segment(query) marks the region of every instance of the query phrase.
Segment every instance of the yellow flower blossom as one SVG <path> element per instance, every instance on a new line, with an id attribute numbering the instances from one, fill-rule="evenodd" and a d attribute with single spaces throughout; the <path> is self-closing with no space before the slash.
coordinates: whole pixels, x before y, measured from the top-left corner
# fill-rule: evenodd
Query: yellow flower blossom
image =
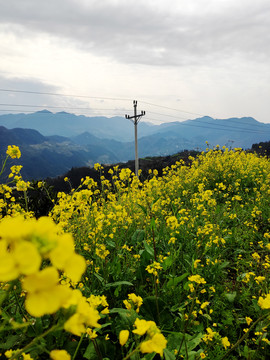
<path id="1" fill-rule="evenodd" d="M 201 304 L 201 309 L 202 309 L 206 308 L 209 304 L 209 302 L 207 301 Z"/>
<path id="2" fill-rule="evenodd" d="M 121 330 L 119 334 L 119 342 L 121 346 L 124 346 L 126 343 L 129 337 L 129 331 L 127 330 Z"/>
<path id="3" fill-rule="evenodd" d="M 71 295 L 65 303 L 65 307 L 67 308 L 72 305 L 76 305 L 76 313 L 71 316 L 64 324 L 64 329 L 74 334 L 75 335 L 79 336 L 86 331 L 87 327 L 97 328 L 100 327 L 98 321 L 100 318 L 99 312 L 95 308 L 89 304 L 87 300 L 82 294 L 79 290 L 73 290 Z"/>
<path id="4" fill-rule="evenodd" d="M 70 354 L 65 350 L 52 350 L 50 353 L 50 358 L 53 360 L 70 360 L 71 358 Z"/>
<path id="5" fill-rule="evenodd" d="M 138 296 L 133 293 L 129 294 L 128 295 L 128 300 L 124 300 L 123 302 L 126 307 L 126 309 L 131 310 L 133 306 L 136 306 L 136 312 L 138 313 L 140 308 L 143 303 L 143 299 L 139 296 Z"/>
<path id="6" fill-rule="evenodd" d="M 90 329 L 92 328 L 88 328 L 87 327 L 86 332 L 90 339 L 94 339 L 98 337 L 98 336 L 95 330 Z"/>
<path id="7" fill-rule="evenodd" d="M 140 335 L 144 335 L 149 329 L 151 327 L 156 328 L 157 330 L 155 322 L 151 321 L 145 321 L 147 320 L 137 318 L 135 321 L 134 326 L 135 324 L 136 328 L 137 329 L 133 330 L 133 333 Z"/>
<path id="8" fill-rule="evenodd" d="M 192 282 L 194 282 L 198 284 L 206 284 L 206 282 L 204 278 L 199 275 L 192 275 L 188 277 L 188 280 Z"/>
<path id="9" fill-rule="evenodd" d="M 161 270 L 162 268 L 159 262 L 154 261 L 154 262 L 146 267 L 146 271 L 151 274 L 151 272 L 154 276 L 158 276 L 158 270 Z"/>
<path id="10" fill-rule="evenodd" d="M 57 270 L 53 267 L 48 267 L 36 273 L 26 276 L 23 281 L 23 288 L 27 293 L 25 303 L 25 307 L 28 312 L 33 316 L 38 317 L 42 316 L 46 314 L 50 314 L 54 313 L 63 306 L 66 301 L 67 297 L 70 297 L 71 290 L 65 286 L 59 285 L 59 278 Z"/>
<path id="11" fill-rule="evenodd" d="M 152 338 L 148 340 L 142 342 L 140 346 L 140 351 L 143 353 L 150 353 L 155 352 L 159 354 L 161 356 L 163 356 L 163 352 L 166 347 L 167 341 L 164 336 L 160 333 L 155 333 Z"/>
<path id="12" fill-rule="evenodd" d="M 18 180 L 16 184 L 16 189 L 19 191 L 27 191 L 28 187 L 30 186 L 30 182 L 26 182 L 22 180 Z"/>
<path id="13" fill-rule="evenodd" d="M 210 328 L 209 327 L 205 330 L 207 331 L 207 335 L 206 333 L 202 338 L 203 341 L 207 343 L 210 341 L 213 341 L 214 335 L 215 337 L 216 332 L 215 332 Z"/>
<path id="14" fill-rule="evenodd" d="M 224 337 L 220 340 L 222 341 L 222 345 L 224 346 L 225 350 L 230 346 L 230 341 L 229 343 L 228 337 Z"/>
<path id="15" fill-rule="evenodd" d="M 270 309 L 270 293 L 268 294 L 267 294 L 265 298 L 261 297 L 259 297 L 258 304 L 262 309 Z"/>
<path id="16" fill-rule="evenodd" d="M 15 145 L 8 145 L 8 147 L 6 153 L 9 156 L 13 159 L 18 158 L 18 160 L 21 156 L 21 153 L 19 147 Z"/>

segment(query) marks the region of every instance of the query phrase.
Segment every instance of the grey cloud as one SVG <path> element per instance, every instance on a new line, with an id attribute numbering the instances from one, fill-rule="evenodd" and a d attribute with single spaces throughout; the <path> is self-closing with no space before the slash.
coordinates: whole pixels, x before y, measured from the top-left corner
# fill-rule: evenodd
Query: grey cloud
<path id="1" fill-rule="evenodd" d="M 270 56 L 270 7 L 268 0 L 246 1 L 236 0 L 230 6 L 224 7 L 219 11 L 218 6 L 214 7 L 210 0 L 201 3 L 208 4 L 209 8 L 199 7 L 193 11 L 176 11 L 168 6 L 164 8 L 152 5 L 147 1 L 130 2 L 126 1 L 95 1 L 49 0 L 45 1 L 29 0 L 20 1 L 10 0 L 1 5 L 0 23 L 8 25 L 9 30 L 25 32 L 28 34 L 45 33 L 61 38 L 69 39 L 75 45 L 88 52 L 95 54 L 113 57 L 121 62 L 157 65 L 180 65 L 213 62 L 236 55 L 245 58 L 265 60 Z"/>

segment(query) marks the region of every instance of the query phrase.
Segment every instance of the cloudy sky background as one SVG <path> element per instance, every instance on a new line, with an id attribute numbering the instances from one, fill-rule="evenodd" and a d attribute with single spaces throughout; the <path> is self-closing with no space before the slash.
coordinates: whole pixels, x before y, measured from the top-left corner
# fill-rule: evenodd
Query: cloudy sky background
<path id="1" fill-rule="evenodd" d="M 108 116 L 132 114 L 132 99 L 138 100 L 138 110 L 146 110 L 145 120 L 158 122 L 191 119 L 204 115 L 221 118 L 252 116 L 258 121 L 270 123 L 269 105 L 270 91 L 270 0 L 139 0 L 135 1 L 123 0 L 0 0 L 0 113 L 40 110 L 45 107 L 54 112 L 63 110 L 91 116 L 96 114 Z M 68 95 L 64 96 L 40 94 L 34 92 Z M 6 90 L 29 91 L 25 92 L 11 92 Z"/>

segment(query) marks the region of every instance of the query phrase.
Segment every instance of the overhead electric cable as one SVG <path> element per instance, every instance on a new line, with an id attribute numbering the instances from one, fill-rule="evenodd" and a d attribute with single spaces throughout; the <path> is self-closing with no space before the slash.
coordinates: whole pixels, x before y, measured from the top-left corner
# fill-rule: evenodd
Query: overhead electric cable
<path id="1" fill-rule="evenodd" d="M 226 129 L 220 128 L 214 128 L 209 126 L 205 126 L 193 124 L 191 124 L 184 122 L 179 122 L 179 126 L 180 125 L 186 126 L 199 127 L 207 129 L 217 130 L 226 131 Z M 244 129 L 240 129 L 241 131 L 251 133 L 261 133 L 265 134 L 265 131 L 250 130 Z M 149 120 L 160 121 L 157 119 L 155 119 L 147 117 Z M 213 125 L 212 123 L 211 125 Z"/>
<path id="2" fill-rule="evenodd" d="M 56 93 L 45 92 L 31 91 L 24 90 L 10 89 L 0 89 L 0 91 L 4 92 L 23 93 L 33 94 L 42 95 L 62 96 L 65 97 L 84 98 L 95 99 L 107 100 L 120 101 L 131 101 L 131 99 L 123 98 L 104 97 L 93 96 L 77 95 L 66 94 Z"/>
<path id="3" fill-rule="evenodd" d="M 145 104 L 158 107 L 167 109 L 175 111 L 182 112 L 194 115 L 202 116 L 206 116 L 198 113 L 196 113 L 192 112 L 179 109 L 171 108 L 170 107 L 157 104 L 146 102 L 142 100 L 140 100 L 140 102 Z"/>
<path id="4" fill-rule="evenodd" d="M 254 131 L 253 129 L 249 129 L 243 128 L 236 126 L 232 126 L 224 124 L 213 123 L 203 120 L 195 119 L 191 120 L 189 119 L 190 121 L 194 121 L 199 122 L 205 124 L 209 124 L 215 126 L 219 126 L 227 128 L 243 130 L 247 130 Z M 187 121 L 185 118 L 182 118 L 178 116 L 169 115 L 165 115 L 165 114 L 148 111 L 146 112 L 149 113 L 158 115 L 171 117 L 177 119 L 184 119 Z M 254 126 L 257 126 L 262 127 L 259 125 L 257 125 L 255 123 Z M 253 124 L 249 124 L 249 126 L 252 126 Z M 226 122 L 230 120 L 225 119 L 226 121 Z M 219 121 L 218 119 L 217 121 Z"/>
<path id="5" fill-rule="evenodd" d="M 86 107 L 88 108 L 80 107 L 64 106 L 60 106 L 42 105 L 36 105 L 18 104 L 8 104 L 0 103 L 0 106 L 5 106 L 24 107 L 28 107 L 39 108 L 48 109 L 46 108 L 55 109 L 62 109 L 81 110 L 100 111 L 126 111 L 126 109 L 116 109 L 98 108 L 94 108 Z"/>
<path id="6" fill-rule="evenodd" d="M 141 102 L 149 105 L 158 107 L 163 108 L 174 111 L 187 113 L 188 114 L 198 115 L 199 116 L 204 117 L 207 115 L 204 115 L 197 113 L 183 110 L 179 109 L 172 108 L 167 106 L 164 106 L 157 104 L 146 102 L 142 100 L 139 101 Z M 180 118 L 180 117 L 175 116 L 171 115 L 167 115 L 158 113 L 155 113 L 155 114 L 167 116 L 171 117 Z M 259 127 L 262 125 L 258 124 L 247 124 L 250 126 L 255 126 Z M 239 118 L 238 117 L 238 122 L 243 122 L 241 123 L 246 124 L 246 123 L 241 121 L 245 119 Z M 232 120 L 228 119 L 217 119 L 220 120 L 225 120 L 228 122 L 232 122 Z M 148 113 L 152 113 L 148 110 L 147 111 Z M 183 117 L 182 119 L 184 119 Z"/>
<path id="7" fill-rule="evenodd" d="M 130 99 L 124 98 L 106 97 L 90 96 L 80 95 L 76 95 L 57 93 L 43 92 L 23 90 L 11 89 L 0 89 L 0 91 L 5 92 L 24 93 L 42 95 L 47 95 L 69 97 L 91 99 L 111 100 L 116 101 L 130 101 Z M 94 111 L 127 111 L 124 109 L 94 109 L 78 107 L 58 106 L 46 106 L 30 105 L 8 104 L 0 104 L 2 106 L 18 106 L 24 107 L 43 108 L 68 109 Z M 140 102 L 148 105 L 166 109 L 173 111 L 195 115 L 205 117 L 202 114 L 184 110 L 174 108 L 140 100 Z M 219 126 L 246 131 L 261 132 L 251 129 L 243 128 L 222 124 L 213 124 L 204 120 L 201 122 L 205 124 L 207 123 L 213 126 Z M 147 110 L 147 112 L 162 116 L 167 117 L 178 119 L 187 120 L 182 117 L 154 112 Z M 248 126 L 253 127 L 260 127 L 260 124 L 248 124 Z M 1 111 L 11 111 L 15 112 L 15 110 L 5 109 L 1 109 Z M 233 122 L 229 119 L 226 119 L 226 122 Z M 239 124 L 242 119 L 238 119 Z M 32 111 L 23 111 L 26 112 L 34 112 Z M 201 121 L 199 120 L 193 119 L 199 122 Z M 122 114 L 117 115 L 122 117 Z M 115 113 L 113 116 L 117 116 Z M 161 121 L 156 119 L 155 121 Z M 191 125 L 195 127 L 195 124 Z M 243 121 L 242 123 L 246 125 Z"/>

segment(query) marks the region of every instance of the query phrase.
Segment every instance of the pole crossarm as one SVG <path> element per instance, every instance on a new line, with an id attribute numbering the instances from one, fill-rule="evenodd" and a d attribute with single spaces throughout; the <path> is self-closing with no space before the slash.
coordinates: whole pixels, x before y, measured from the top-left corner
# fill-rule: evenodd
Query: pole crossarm
<path id="1" fill-rule="evenodd" d="M 131 119 L 135 119 L 136 122 L 136 119 L 138 123 L 139 121 L 142 117 L 143 116 L 145 115 L 145 111 L 141 111 L 141 114 L 134 116 L 125 115 L 125 118 L 130 120 L 134 123 L 135 122 Z"/>

